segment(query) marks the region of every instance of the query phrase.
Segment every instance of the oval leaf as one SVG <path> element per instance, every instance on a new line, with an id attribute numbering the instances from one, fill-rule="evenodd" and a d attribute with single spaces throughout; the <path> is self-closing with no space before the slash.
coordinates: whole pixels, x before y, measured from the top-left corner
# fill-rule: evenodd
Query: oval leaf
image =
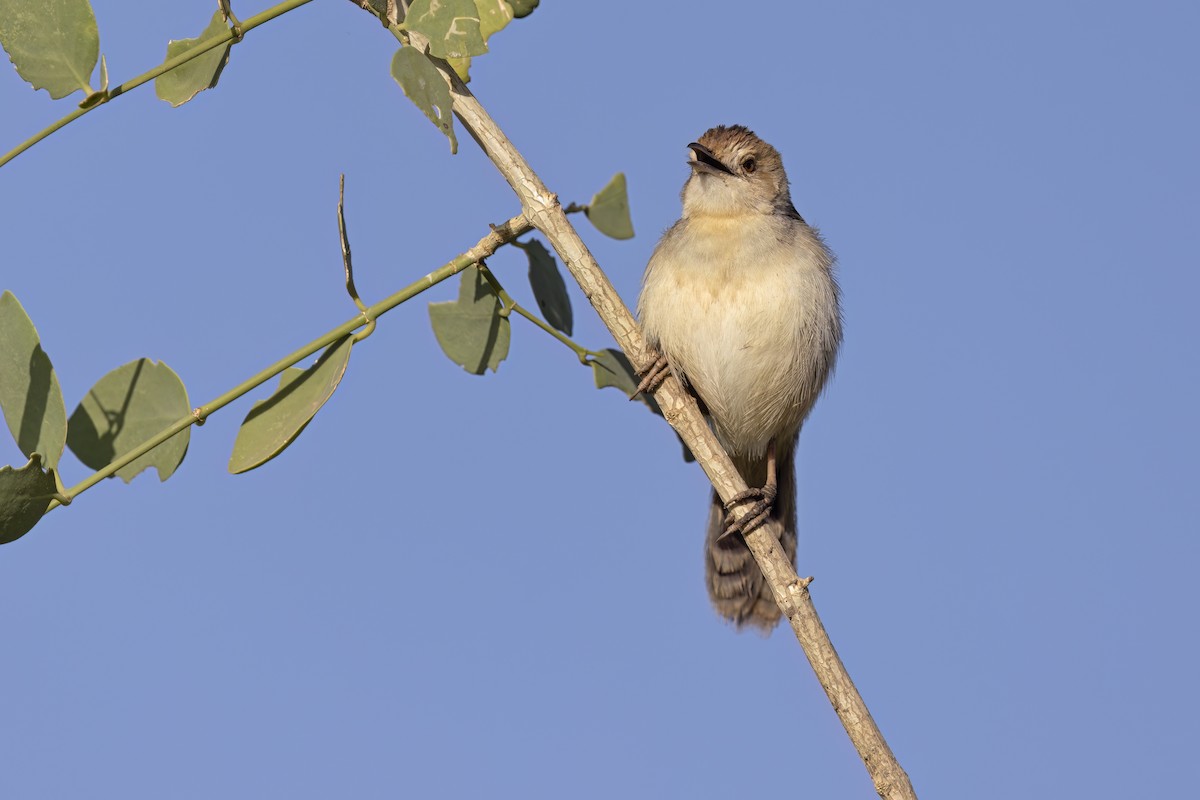
<path id="1" fill-rule="evenodd" d="M 594 196 L 586 211 L 588 218 L 599 231 L 615 239 L 628 239 L 634 237 L 634 231 L 631 223 L 627 193 L 626 179 L 623 173 L 617 173 L 603 189 Z"/>
<path id="2" fill-rule="evenodd" d="M 409 99 L 446 135 L 450 142 L 452 154 L 457 152 L 457 142 L 453 127 L 452 104 L 449 88 L 441 74 L 428 59 L 411 47 L 402 47 L 394 57 L 390 73 Z"/>
<path id="3" fill-rule="evenodd" d="M 539 241 L 532 241 L 523 247 L 529 260 L 529 279 L 537 304 L 547 322 L 568 336 L 572 335 L 573 321 L 572 309 L 566 286 L 553 257 Z"/>
<path id="4" fill-rule="evenodd" d="M 429 310 L 432 325 L 440 346 L 448 357 L 472 374 L 483 375 L 489 367 L 496 372 L 500 363 L 507 355 L 510 342 L 510 325 L 508 319 L 500 315 L 500 303 L 476 267 L 469 267 L 462 272 L 459 300 L 440 303 L 430 303 Z"/>
<path id="5" fill-rule="evenodd" d="M 430 54 L 443 59 L 482 55 L 488 51 L 481 29 L 480 14 L 474 0 L 415 0 L 410 5 L 404 24 L 407 29 L 420 33 L 428 38 Z"/>
<path id="6" fill-rule="evenodd" d="M 99 36 L 95 16 L 88 0 L 0 0 L 0 42 L 22 78 L 38 89 L 45 89 L 56 100 L 81 89 L 90 93 L 89 81 L 99 56 Z"/>
<path id="7" fill-rule="evenodd" d="M 261 466 L 281 453 L 296 439 L 337 388 L 346 370 L 353 340 L 350 335 L 330 345 L 309 369 L 290 368 L 281 374 L 278 388 L 270 397 L 254 404 L 239 430 L 228 467 L 231 473 L 239 474 Z"/>
<path id="8" fill-rule="evenodd" d="M 190 413 L 186 389 L 177 375 L 165 364 L 142 358 L 111 371 L 90 389 L 69 420 L 67 443 L 75 455 L 89 468 L 99 470 L 140 445 Z M 162 482 L 170 477 L 184 458 L 190 438 L 190 429 L 185 429 L 116 472 L 127 484 L 144 469 L 155 467 Z"/>
<path id="9" fill-rule="evenodd" d="M 49 469 L 56 468 L 65 446 L 67 435 L 67 424 L 64 401 L 59 383 L 48 356 L 42 349 L 36 329 L 16 297 L 6 290 L 0 297 L 0 409 L 22 454 L 29 457 L 38 452 Z"/>
<path id="10" fill-rule="evenodd" d="M 177 107 L 192 99 L 201 91 L 215 87 L 222 71 L 228 62 L 233 41 L 229 41 L 223 46 L 218 46 L 182 64 L 158 77 L 155 82 L 155 89 L 158 97 Z M 168 41 L 166 62 L 169 61 L 219 37 L 227 36 L 231 32 L 224 20 L 222 12 L 218 10 L 211 19 L 207 27 L 198 38 Z"/>
<path id="11" fill-rule="evenodd" d="M 29 531 L 45 513 L 56 489 L 54 477 L 50 472 L 42 469 L 40 456 L 35 454 L 24 468 L 17 470 L 10 466 L 0 467 L 0 545 L 14 541 Z"/>

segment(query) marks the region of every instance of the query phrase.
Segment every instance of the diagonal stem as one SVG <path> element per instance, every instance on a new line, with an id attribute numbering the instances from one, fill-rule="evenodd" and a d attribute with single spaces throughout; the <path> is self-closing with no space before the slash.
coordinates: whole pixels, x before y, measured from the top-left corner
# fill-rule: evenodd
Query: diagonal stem
<path id="1" fill-rule="evenodd" d="M 67 502 L 190 426 L 201 423 L 210 415 L 238 399 L 303 359 L 317 352 L 368 323 L 359 315 L 349 320 L 282 358 L 208 403 L 200 406 L 136 448 L 122 455 L 63 494 Z M 367 316 L 373 320 L 419 294 L 493 254 L 498 248 L 529 232 L 533 227 L 523 214 L 496 226 L 473 247 L 417 281 L 366 309 Z M 47 510 L 66 503 L 56 499 Z"/>
<path id="2" fill-rule="evenodd" d="M 91 105 L 78 108 L 31 137 L 0 157 L 0 168 L 65 126 L 113 99 L 154 79 L 171 70 L 216 48 L 232 42 L 240 41 L 246 32 L 312 1 L 308 0 L 288 0 L 242 22 L 237 32 L 231 29 L 221 35 L 205 42 L 112 89 Z"/>
<path id="3" fill-rule="evenodd" d="M 501 302 L 503 308 L 514 311 L 556 339 L 574 352 L 582 364 L 590 365 L 589 357 L 596 357 L 598 354 L 578 344 L 521 305 L 507 293 L 493 272 L 481 262 L 479 266 L 480 272 Z M 521 247 L 520 242 L 513 242 L 514 246 Z"/>

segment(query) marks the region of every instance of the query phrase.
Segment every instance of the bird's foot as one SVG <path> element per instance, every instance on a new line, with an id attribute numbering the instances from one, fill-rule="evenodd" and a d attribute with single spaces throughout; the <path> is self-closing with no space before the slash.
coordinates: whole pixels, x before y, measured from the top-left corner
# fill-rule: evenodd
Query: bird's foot
<path id="1" fill-rule="evenodd" d="M 774 440 L 770 440 L 767 450 L 767 477 L 763 487 L 744 490 L 730 499 L 724 506 L 727 515 L 724 530 L 718 538 L 719 542 L 736 533 L 744 536 L 765 522 L 771 515 L 778 490 L 776 457 Z M 751 500 L 753 505 L 739 518 L 733 518 L 732 513 L 733 509 L 740 504 Z"/>
<path id="2" fill-rule="evenodd" d="M 665 355 L 652 348 L 648 350 L 648 354 L 654 356 L 654 361 L 637 372 L 641 378 L 633 397 L 643 393 L 652 394 L 659 388 L 670 372 L 670 365 Z"/>
<path id="3" fill-rule="evenodd" d="M 770 517 L 778 488 L 773 484 L 757 489 L 748 489 L 736 495 L 724 505 L 727 515 L 724 530 L 718 538 L 719 542 L 734 534 L 745 535 L 761 525 Z M 736 506 L 747 501 L 753 501 L 751 506 L 741 518 L 734 518 L 731 513 Z"/>

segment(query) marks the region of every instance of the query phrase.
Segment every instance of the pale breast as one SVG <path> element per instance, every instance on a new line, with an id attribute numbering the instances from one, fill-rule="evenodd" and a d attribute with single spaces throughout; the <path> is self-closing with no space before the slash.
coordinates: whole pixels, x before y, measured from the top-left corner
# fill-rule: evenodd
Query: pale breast
<path id="1" fill-rule="evenodd" d="M 638 308 L 647 334 L 705 403 L 726 446 L 738 453 L 759 455 L 773 436 L 794 435 L 822 388 L 839 338 L 836 291 L 827 254 L 819 240 L 804 226 L 781 235 L 777 227 L 749 224 L 744 218 L 690 220 L 669 232 L 651 259 Z M 767 217 L 773 226 L 790 223 Z"/>

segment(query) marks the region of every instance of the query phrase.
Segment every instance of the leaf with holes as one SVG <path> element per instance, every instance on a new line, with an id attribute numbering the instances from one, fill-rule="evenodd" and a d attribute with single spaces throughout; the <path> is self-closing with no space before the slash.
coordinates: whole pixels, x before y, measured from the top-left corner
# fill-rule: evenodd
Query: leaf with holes
<path id="1" fill-rule="evenodd" d="M 450 141 L 452 154 L 457 152 L 457 142 L 454 131 L 450 90 L 441 74 L 428 59 L 411 47 L 403 47 L 395 54 L 391 68 L 391 75 L 407 96 Z"/>

